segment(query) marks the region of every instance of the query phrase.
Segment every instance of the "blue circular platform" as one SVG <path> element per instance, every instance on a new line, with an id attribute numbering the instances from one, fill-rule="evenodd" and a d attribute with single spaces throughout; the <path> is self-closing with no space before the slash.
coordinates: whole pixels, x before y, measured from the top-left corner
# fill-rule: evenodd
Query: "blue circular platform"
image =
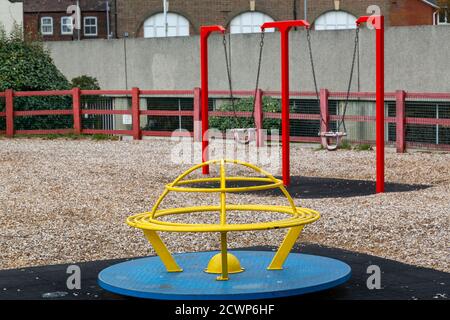
<path id="1" fill-rule="evenodd" d="M 346 264 L 338 260 L 324 257 L 304 254 L 291 253 L 286 260 L 283 270 L 270 271 L 266 269 L 274 256 L 274 252 L 268 251 L 231 251 L 240 261 L 246 271 L 236 274 L 230 274 L 229 281 L 216 281 L 217 275 L 205 273 L 204 270 L 212 256 L 219 252 L 206 252 L 175 254 L 174 258 L 184 271 L 176 273 L 167 272 L 158 256 L 137 259 L 117 264 L 107 268 L 100 272 L 98 279 L 99 284 L 102 288 L 117 294 L 135 297 L 166 300 L 240 300 L 284 297 L 304 294 L 328 289 L 344 283 L 351 277 L 351 268 Z"/>

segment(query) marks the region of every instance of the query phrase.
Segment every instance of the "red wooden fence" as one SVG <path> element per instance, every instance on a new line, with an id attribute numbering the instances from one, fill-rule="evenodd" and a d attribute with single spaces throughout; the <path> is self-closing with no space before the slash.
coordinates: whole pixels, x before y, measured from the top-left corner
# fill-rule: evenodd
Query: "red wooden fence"
<path id="1" fill-rule="evenodd" d="M 0 118 L 6 118 L 6 130 L 0 133 L 12 138 L 16 134 L 44 134 L 72 132 L 76 134 L 106 134 L 129 135 L 138 140 L 145 136 L 171 136 L 173 132 L 161 131 L 142 130 L 140 126 L 140 116 L 175 116 L 192 117 L 194 124 L 193 132 L 180 131 L 174 134 L 182 136 L 191 136 L 197 141 L 201 141 L 201 90 L 197 88 L 190 90 L 142 90 L 135 88 L 128 90 L 82 90 L 75 88 L 71 90 L 15 92 L 11 89 L 0 93 L 0 98 L 5 100 L 5 111 L 0 113 Z M 450 119 L 446 119 L 406 117 L 405 104 L 407 99 L 437 99 L 450 101 L 450 94 L 440 93 L 407 93 L 402 91 L 385 94 L 385 100 L 396 101 L 396 117 L 385 117 L 385 123 L 396 123 L 396 146 L 397 152 L 404 152 L 408 144 L 413 147 L 414 143 L 406 143 L 406 124 L 435 125 L 450 127 Z M 43 115 L 73 115 L 73 129 L 19 130 L 14 129 L 14 117 L 41 116 Z M 72 110 L 34 110 L 22 111 L 14 110 L 14 98 L 19 97 L 44 97 L 47 96 L 72 96 Z M 182 96 L 193 97 L 194 105 L 193 110 L 140 110 L 140 100 L 142 95 L 159 97 L 163 96 L 178 97 Z M 329 114 L 329 99 L 345 100 L 347 94 L 343 92 L 330 92 L 323 88 L 320 93 L 320 106 L 321 114 L 291 113 L 289 119 L 302 120 L 322 120 L 320 126 L 322 131 L 326 131 L 331 121 L 339 120 L 340 116 Z M 132 119 L 132 130 L 127 130 L 84 129 L 82 125 L 83 115 L 130 115 Z M 81 108 L 81 97 L 86 96 L 100 96 L 124 96 L 131 97 L 131 110 L 85 110 Z M 281 113 L 271 113 L 263 112 L 262 96 L 280 97 L 280 92 L 259 90 L 257 95 L 255 112 L 237 112 L 236 115 L 240 117 L 249 117 L 254 116 L 256 129 L 262 128 L 264 118 L 270 118 L 281 119 Z M 375 122 L 375 116 L 351 115 L 346 115 L 346 121 L 363 122 Z M 351 99 L 375 99 L 375 93 L 366 92 L 351 93 Z M 304 142 L 320 142 L 320 137 L 303 137 L 293 136 L 291 141 Z M 212 111 L 209 116 L 220 117 L 233 117 L 236 113 L 227 111 Z M 310 92 L 292 92 L 290 97 L 295 98 L 307 97 L 314 98 L 316 93 Z M 211 98 L 229 96 L 229 91 L 210 91 Z M 237 91 L 233 93 L 237 97 L 253 97 L 254 91 Z M 257 143 L 261 146 L 263 138 L 259 129 Z M 443 145 L 438 147 L 450 150 L 450 145 Z M 269 140 L 274 137 L 267 137 Z"/>

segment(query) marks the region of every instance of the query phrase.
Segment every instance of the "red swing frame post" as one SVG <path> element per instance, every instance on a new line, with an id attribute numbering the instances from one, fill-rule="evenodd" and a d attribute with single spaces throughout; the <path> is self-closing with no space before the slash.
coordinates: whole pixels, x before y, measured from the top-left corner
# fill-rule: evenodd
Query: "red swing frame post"
<path id="1" fill-rule="evenodd" d="M 210 34 L 214 32 L 218 32 L 225 33 L 225 28 L 219 25 L 215 25 L 211 26 L 200 26 L 200 53 L 201 75 L 201 108 L 202 130 L 202 162 L 208 161 L 208 155 L 207 153 L 209 141 L 207 134 L 209 128 L 208 111 L 208 101 L 209 97 L 208 80 L 208 38 Z M 203 166 L 202 170 L 203 174 L 209 174 L 209 165 Z"/>
<path id="2" fill-rule="evenodd" d="M 290 184 L 290 127 L 289 96 L 289 32 L 292 27 L 302 27 L 309 28 L 310 24 L 304 20 L 288 20 L 286 21 L 265 22 L 261 27 L 263 31 L 268 28 L 277 28 L 281 35 L 281 87 L 282 109 L 282 177 L 284 185 L 287 186 Z"/>
<path id="3" fill-rule="evenodd" d="M 385 189 L 385 141 L 384 137 L 385 133 L 384 123 L 385 119 L 384 94 L 385 87 L 384 86 L 384 53 L 384 48 L 385 44 L 384 37 L 384 16 L 380 15 L 378 16 L 363 16 L 357 19 L 356 23 L 358 27 L 362 24 L 365 23 L 371 24 L 376 30 L 376 193 L 383 193 Z"/>

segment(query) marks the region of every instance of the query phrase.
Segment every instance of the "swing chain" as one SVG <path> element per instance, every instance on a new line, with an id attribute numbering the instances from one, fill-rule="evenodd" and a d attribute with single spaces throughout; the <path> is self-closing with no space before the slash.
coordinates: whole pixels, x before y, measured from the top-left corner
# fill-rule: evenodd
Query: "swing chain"
<path id="1" fill-rule="evenodd" d="M 254 117 L 256 106 L 256 100 L 257 94 L 259 87 L 260 74 L 261 72 L 262 60 L 264 44 L 265 31 L 263 30 L 262 29 L 261 35 L 259 55 L 258 61 L 257 72 L 255 88 L 254 93 L 253 102 L 252 115 L 252 119 L 254 122 Z"/>
<path id="2" fill-rule="evenodd" d="M 320 111 L 320 97 L 318 88 L 316 75 L 314 62 L 312 50 L 311 39 L 311 33 L 309 28 L 307 28 L 307 40 L 309 52 L 309 56 L 312 70 L 313 79 L 316 97 L 316 102 L 319 109 L 320 119 L 321 117 L 321 122 L 325 123 L 324 119 L 322 118 L 322 114 Z M 320 127 L 319 129 L 319 135 L 320 133 Z"/>
<path id="3" fill-rule="evenodd" d="M 227 72 L 228 83 L 230 94 L 231 103 L 234 115 L 235 121 L 239 128 L 243 128 L 241 120 L 237 115 L 236 107 L 234 99 L 232 84 L 231 67 L 230 63 L 231 57 L 231 38 L 229 48 L 228 50 L 227 45 L 226 35 L 224 33 L 223 38 L 223 43 L 225 59 Z M 256 81 L 253 100 L 252 116 L 253 122 L 255 113 L 257 92 L 258 92 L 262 63 L 265 33 L 262 29 L 260 42 L 259 47 L 260 47 L 258 61 Z M 229 50 L 230 52 L 230 58 L 229 55 Z"/>
<path id="4" fill-rule="evenodd" d="M 236 121 L 237 126 L 241 128 L 242 126 L 240 119 L 237 116 L 232 85 L 231 70 L 230 62 L 228 56 L 227 42 L 225 32 L 223 35 L 223 43 L 225 59 L 227 72 L 228 83 L 230 94 L 231 103 L 234 115 L 235 123 Z M 231 56 L 231 51 L 230 54 Z"/>
<path id="5" fill-rule="evenodd" d="M 337 128 L 338 133 L 342 124 L 344 131 L 345 132 L 346 132 L 345 119 L 346 112 L 350 97 L 350 93 L 352 84 L 353 77 L 355 64 L 357 54 L 358 52 L 358 66 L 359 64 L 359 36 L 360 28 L 356 27 L 356 33 L 355 37 L 354 46 L 350 76 L 347 89 L 346 96 L 345 104 L 343 110 L 342 116 Z M 359 73 L 359 69 L 358 67 L 358 71 Z"/>

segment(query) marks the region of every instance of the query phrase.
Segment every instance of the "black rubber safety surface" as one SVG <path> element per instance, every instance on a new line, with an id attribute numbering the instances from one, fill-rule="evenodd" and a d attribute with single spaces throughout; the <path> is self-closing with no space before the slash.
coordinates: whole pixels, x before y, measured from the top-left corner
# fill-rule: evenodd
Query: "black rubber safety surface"
<path id="1" fill-rule="evenodd" d="M 291 185 L 286 188 L 293 198 L 307 199 L 340 198 L 366 196 L 375 194 L 376 186 L 376 181 L 329 178 L 324 178 L 300 176 L 291 176 Z M 425 189 L 431 187 L 430 185 L 393 183 L 385 182 L 385 193 L 398 192 L 407 192 Z M 254 192 L 253 195 L 270 196 L 282 196 L 280 189 L 269 189 L 262 191 Z M 254 185 L 255 183 L 240 182 L 232 183 L 227 183 L 231 187 Z M 281 179 L 281 177 L 276 178 Z"/>
<path id="2" fill-rule="evenodd" d="M 417 267 L 390 260 L 363 254 L 338 249 L 308 244 L 295 247 L 293 251 L 323 256 L 338 259 L 350 265 L 352 269 L 352 277 L 348 282 L 338 287 L 322 292 L 285 299 L 279 302 L 293 302 L 313 299 L 318 300 L 397 300 L 413 300 L 417 299 L 446 300 L 450 299 L 450 274 L 431 269 Z M 110 260 L 75 263 L 81 270 L 81 290 L 69 290 L 66 284 L 67 278 L 71 275 L 66 272 L 69 265 L 53 265 L 10 270 L 0 270 L 0 299 L 43 300 L 116 300 L 128 298 L 110 293 L 100 288 L 97 283 L 98 272 L 111 265 L 125 260 L 121 260 Z M 367 282 L 372 273 L 368 273 L 367 268 L 372 265 L 378 266 L 381 272 L 380 283 L 381 289 L 368 289 Z M 239 250 L 272 250 L 275 248 L 265 247 L 254 247 Z M 149 301 L 149 303 L 160 303 L 157 301 Z"/>

